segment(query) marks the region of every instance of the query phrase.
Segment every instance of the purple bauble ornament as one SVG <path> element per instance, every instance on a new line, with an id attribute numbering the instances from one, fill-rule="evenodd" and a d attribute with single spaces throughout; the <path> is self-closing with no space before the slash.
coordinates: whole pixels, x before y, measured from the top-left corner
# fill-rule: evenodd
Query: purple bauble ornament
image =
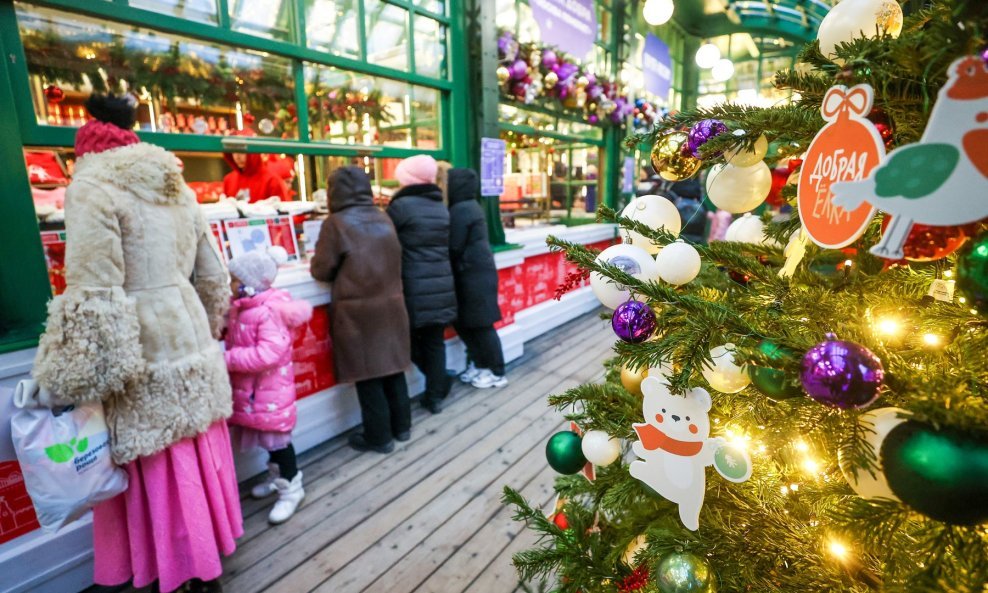
<path id="1" fill-rule="evenodd" d="M 699 158 L 699 151 L 700 147 L 712 138 L 722 133 L 727 132 L 728 128 L 723 122 L 715 119 L 705 119 L 696 123 L 689 131 L 687 145 L 692 156 Z"/>
<path id="2" fill-rule="evenodd" d="M 592 100 L 596 100 L 600 98 L 603 94 L 603 90 L 601 86 L 595 83 L 591 83 L 587 86 L 586 91 L 587 97 Z"/>
<path id="3" fill-rule="evenodd" d="M 556 53 L 552 49 L 543 50 L 541 63 L 547 68 L 551 69 L 558 64 L 558 57 Z"/>
<path id="4" fill-rule="evenodd" d="M 528 74 L 528 63 L 521 59 L 518 59 L 512 63 L 509 69 L 512 79 L 519 80 L 525 78 Z"/>
<path id="5" fill-rule="evenodd" d="M 655 331 L 657 323 L 654 311 L 646 304 L 632 299 L 616 307 L 612 319 L 612 327 L 615 333 L 621 340 L 632 343 L 640 343 L 652 336 Z"/>
<path id="6" fill-rule="evenodd" d="M 837 340 L 835 334 L 827 334 L 827 340 L 818 344 L 807 351 L 802 360 L 801 383 L 807 394 L 817 402 L 833 407 L 844 409 L 867 407 L 878 398 L 884 375 L 882 363 L 876 355 L 866 348 L 853 342 Z"/>
<path id="7" fill-rule="evenodd" d="M 983 61 L 987 64 L 988 64 L 988 46 L 986 46 L 981 52 L 981 57 Z"/>
<path id="8" fill-rule="evenodd" d="M 517 42 L 510 33 L 503 33 L 498 40 L 498 48 L 501 59 L 507 61 L 513 60 L 517 57 L 519 46 Z"/>
<path id="9" fill-rule="evenodd" d="M 596 114 L 590 114 L 588 117 L 588 122 L 591 124 L 597 124 L 599 121 L 599 116 Z"/>

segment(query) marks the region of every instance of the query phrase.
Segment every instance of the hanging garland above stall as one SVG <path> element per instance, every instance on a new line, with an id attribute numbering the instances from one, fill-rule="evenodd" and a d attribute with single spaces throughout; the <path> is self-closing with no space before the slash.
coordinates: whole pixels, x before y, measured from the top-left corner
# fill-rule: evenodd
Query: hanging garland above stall
<path id="1" fill-rule="evenodd" d="M 529 105 L 533 104 L 578 115 L 589 124 L 623 126 L 632 115 L 637 128 L 650 129 L 660 117 L 659 109 L 643 99 L 631 100 L 619 83 L 597 75 L 565 53 L 554 47 L 533 42 L 519 42 L 511 31 L 502 30 L 498 39 L 499 65 L 497 73 L 503 97 Z"/>

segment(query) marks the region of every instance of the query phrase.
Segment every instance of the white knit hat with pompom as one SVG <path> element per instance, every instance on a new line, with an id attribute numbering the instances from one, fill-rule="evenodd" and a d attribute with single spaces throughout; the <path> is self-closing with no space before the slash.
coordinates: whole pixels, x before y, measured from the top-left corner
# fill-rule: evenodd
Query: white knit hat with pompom
<path id="1" fill-rule="evenodd" d="M 264 250 L 252 251 L 234 258 L 229 262 L 229 272 L 247 288 L 253 289 L 254 294 L 269 290 L 274 283 L 277 276 L 279 266 L 287 262 L 288 255 L 285 249 L 279 246 L 274 246 Z"/>

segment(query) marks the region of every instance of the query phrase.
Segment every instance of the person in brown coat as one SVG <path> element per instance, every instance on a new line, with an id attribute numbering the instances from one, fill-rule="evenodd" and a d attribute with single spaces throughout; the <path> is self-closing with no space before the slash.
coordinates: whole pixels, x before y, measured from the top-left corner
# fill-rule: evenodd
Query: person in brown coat
<path id="1" fill-rule="evenodd" d="M 389 217 L 374 206 L 370 180 L 360 167 L 351 166 L 335 170 L 327 181 L 331 216 L 323 223 L 311 265 L 311 274 L 316 280 L 331 282 L 330 327 L 338 381 L 355 383 L 363 419 L 363 433 L 351 435 L 349 444 L 356 449 L 388 453 L 394 449 L 393 438 L 403 442 L 410 438 L 411 412 L 404 370 L 411 365 L 409 323 L 405 306 L 401 275 L 401 249 L 395 229 Z"/>

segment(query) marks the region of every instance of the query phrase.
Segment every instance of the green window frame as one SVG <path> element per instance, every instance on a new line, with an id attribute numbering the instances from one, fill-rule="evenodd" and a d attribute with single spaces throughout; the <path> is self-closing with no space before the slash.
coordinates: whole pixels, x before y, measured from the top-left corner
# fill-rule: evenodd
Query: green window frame
<path id="1" fill-rule="evenodd" d="M 466 47 L 465 0 L 375 0 L 407 11 L 406 32 L 409 60 L 407 71 L 367 62 L 367 27 L 364 8 L 368 0 L 353 0 L 358 8 L 359 57 L 345 57 L 307 47 L 304 0 L 284 0 L 290 28 L 284 40 L 233 29 L 230 13 L 230 0 L 215 0 L 216 22 L 201 22 L 132 6 L 130 0 L 23 0 L 25 4 L 151 30 L 192 40 L 271 54 L 291 61 L 298 118 L 299 139 L 270 139 L 245 147 L 249 152 L 279 152 L 323 156 L 399 158 L 425 153 L 463 167 L 468 161 L 466 141 L 469 122 L 467 89 L 468 53 L 451 49 Z M 45 318 L 46 302 L 51 296 L 37 222 L 22 152 L 25 147 L 72 147 L 76 128 L 41 125 L 37 123 L 33 102 L 27 88 L 30 79 L 13 2 L 0 3 L 0 41 L 5 59 L 0 70 L 0 112 L 10 115 L 0 122 L 0 156 L 3 160 L 4 217 L 0 217 L 0 257 L 4 263 L 0 267 L 0 354 L 35 346 Z M 304 63 L 319 64 L 439 93 L 438 148 L 375 147 L 310 141 Z M 415 71 L 415 28 L 418 18 L 436 22 L 444 33 L 445 55 L 439 76 L 426 76 Z M 216 136 L 139 131 L 141 139 L 170 150 L 190 152 L 224 152 L 223 136 Z M 410 135 L 415 138 L 415 120 Z"/>

